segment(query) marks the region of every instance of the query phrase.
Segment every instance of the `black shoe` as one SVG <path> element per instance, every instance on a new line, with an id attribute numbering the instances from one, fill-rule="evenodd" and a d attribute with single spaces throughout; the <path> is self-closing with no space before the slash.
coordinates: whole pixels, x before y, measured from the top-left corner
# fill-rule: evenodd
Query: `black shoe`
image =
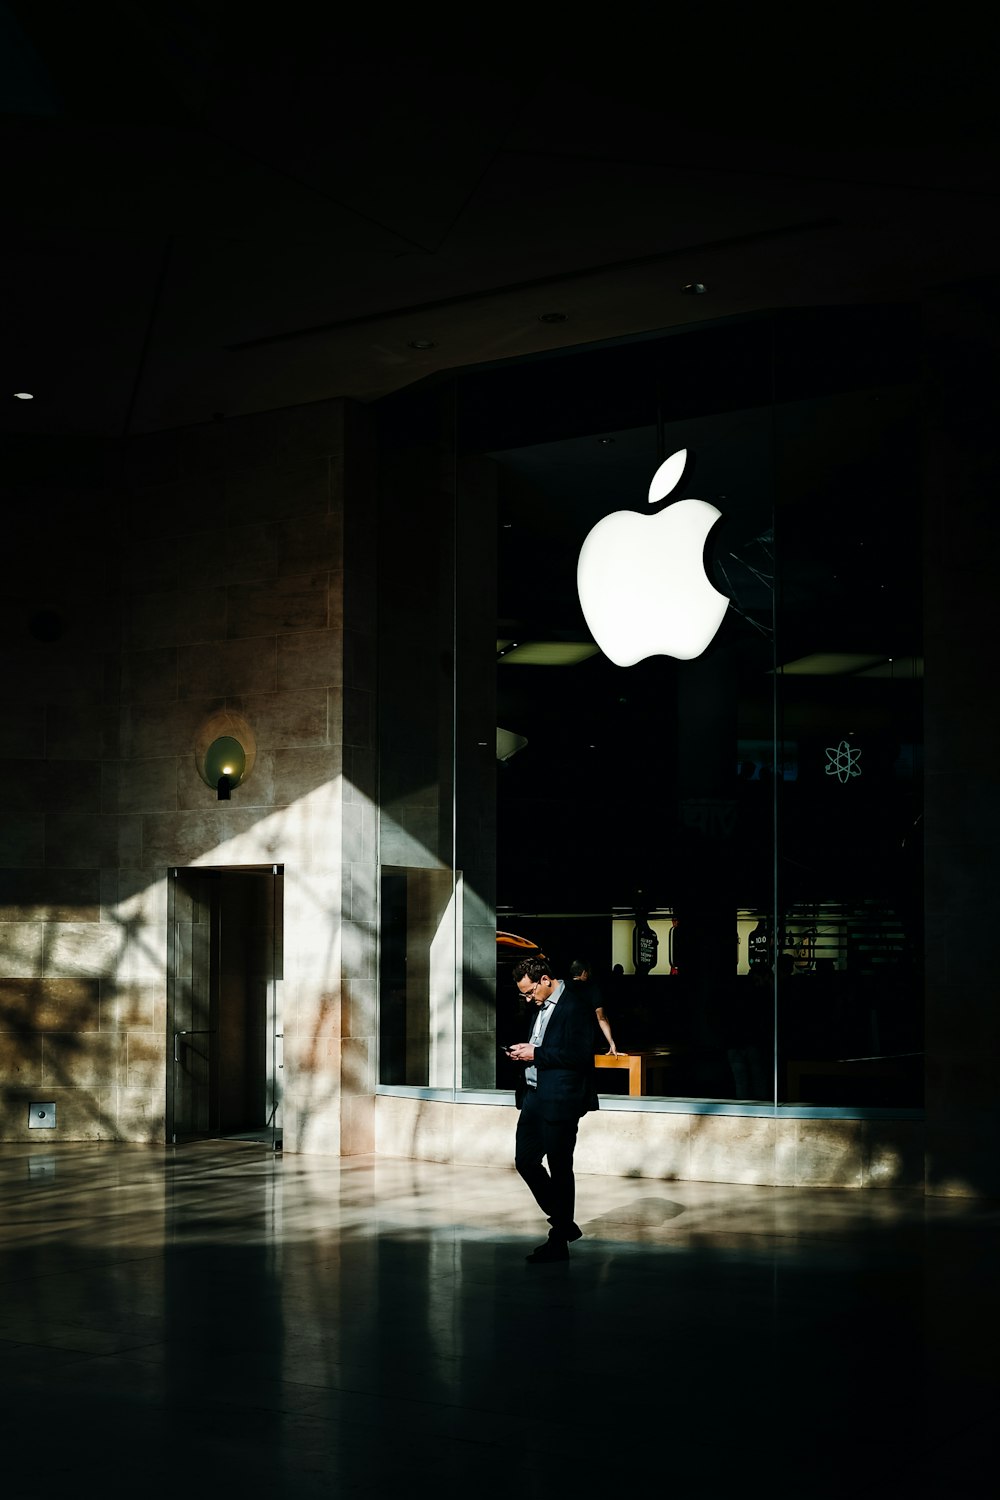
<path id="1" fill-rule="evenodd" d="M 564 1236 L 559 1236 L 567 1243 L 572 1243 L 582 1237 L 582 1231 L 574 1221 Z M 553 1223 L 550 1217 L 549 1222 Z"/>
<path id="2" fill-rule="evenodd" d="M 526 1256 L 526 1262 L 530 1264 L 536 1264 L 568 1261 L 569 1257 L 568 1244 L 563 1239 L 556 1240 L 550 1239 Z"/>

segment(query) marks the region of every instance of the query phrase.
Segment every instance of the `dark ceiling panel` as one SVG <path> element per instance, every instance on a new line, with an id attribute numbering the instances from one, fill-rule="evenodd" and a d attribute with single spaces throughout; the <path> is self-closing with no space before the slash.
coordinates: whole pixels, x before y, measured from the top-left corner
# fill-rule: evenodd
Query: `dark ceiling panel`
<path id="1" fill-rule="evenodd" d="M 694 20 L 649 31 L 648 13 L 569 35 L 561 17 L 533 16 L 530 32 L 480 14 L 386 19 L 376 11 L 130 0 L 71 7 L 54 0 L 25 0 L 3 7 L 2 118 L 5 286 L 16 288 L 3 364 L 8 391 L 40 384 L 32 410 L 0 393 L 0 429 L 120 433 L 124 406 L 134 431 L 345 395 L 368 401 L 438 371 L 775 309 L 909 300 L 946 281 L 994 273 L 1000 257 L 1000 225 L 995 207 L 997 114 L 989 50 L 952 35 L 866 21 L 863 44 L 849 27 L 809 42 L 800 32 L 730 20 L 705 37 Z M 695 279 L 708 285 L 704 298 L 679 295 Z"/>

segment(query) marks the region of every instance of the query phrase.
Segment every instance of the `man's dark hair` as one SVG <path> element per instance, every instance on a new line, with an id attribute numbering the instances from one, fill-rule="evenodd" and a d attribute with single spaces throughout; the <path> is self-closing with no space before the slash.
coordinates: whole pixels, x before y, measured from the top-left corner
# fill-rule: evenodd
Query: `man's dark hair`
<path id="1" fill-rule="evenodd" d="M 583 959 L 575 959 L 570 963 L 569 970 L 571 977 L 575 979 L 585 973 L 593 977 L 594 971 L 593 965 L 589 960 Z"/>
<path id="2" fill-rule="evenodd" d="M 528 977 L 533 984 L 539 982 L 545 974 L 554 979 L 551 960 L 545 954 L 538 954 L 522 959 L 516 964 L 513 970 L 513 979 L 516 984 L 523 978 Z"/>

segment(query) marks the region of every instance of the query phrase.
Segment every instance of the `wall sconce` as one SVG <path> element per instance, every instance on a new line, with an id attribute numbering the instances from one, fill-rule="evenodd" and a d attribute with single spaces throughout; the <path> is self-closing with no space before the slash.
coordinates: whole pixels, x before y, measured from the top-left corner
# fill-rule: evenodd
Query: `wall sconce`
<path id="1" fill-rule="evenodd" d="M 216 785 L 218 800 L 230 800 L 232 788 L 239 785 L 243 778 L 246 768 L 246 755 L 240 742 L 229 734 L 215 739 L 206 751 L 206 778 L 210 785 Z"/>
<path id="2" fill-rule="evenodd" d="M 252 730 L 243 716 L 228 710 L 221 710 L 210 716 L 201 726 L 196 737 L 195 760 L 200 777 L 217 795 L 219 801 L 230 800 L 233 789 L 243 784 L 250 775 L 256 756 L 256 744 Z"/>

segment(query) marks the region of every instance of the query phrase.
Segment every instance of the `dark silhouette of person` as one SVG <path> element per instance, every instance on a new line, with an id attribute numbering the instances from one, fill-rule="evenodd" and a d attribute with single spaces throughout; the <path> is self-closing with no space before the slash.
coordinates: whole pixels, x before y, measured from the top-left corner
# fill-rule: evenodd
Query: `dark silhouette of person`
<path id="1" fill-rule="evenodd" d="M 598 1028 L 607 1044 L 609 1055 L 618 1056 L 619 1052 L 613 1039 L 610 1022 L 604 1008 L 604 997 L 593 975 L 593 967 L 589 960 L 575 959 L 570 963 L 569 972 L 577 993 L 583 995 L 594 1010 Z"/>
<path id="2" fill-rule="evenodd" d="M 519 993 L 538 1007 L 529 1041 L 511 1045 L 507 1055 L 526 1067 L 515 1093 L 519 1112 L 515 1149 L 515 1166 L 551 1224 L 548 1240 L 525 1257 L 532 1265 L 569 1259 L 568 1244 L 580 1238 L 582 1232 L 574 1221 L 575 1201 L 574 1153 L 580 1117 L 599 1106 L 593 1078 L 593 1044 L 594 1012 L 587 1001 L 552 973 L 552 961 L 541 955 L 519 961 L 512 974 Z"/>

